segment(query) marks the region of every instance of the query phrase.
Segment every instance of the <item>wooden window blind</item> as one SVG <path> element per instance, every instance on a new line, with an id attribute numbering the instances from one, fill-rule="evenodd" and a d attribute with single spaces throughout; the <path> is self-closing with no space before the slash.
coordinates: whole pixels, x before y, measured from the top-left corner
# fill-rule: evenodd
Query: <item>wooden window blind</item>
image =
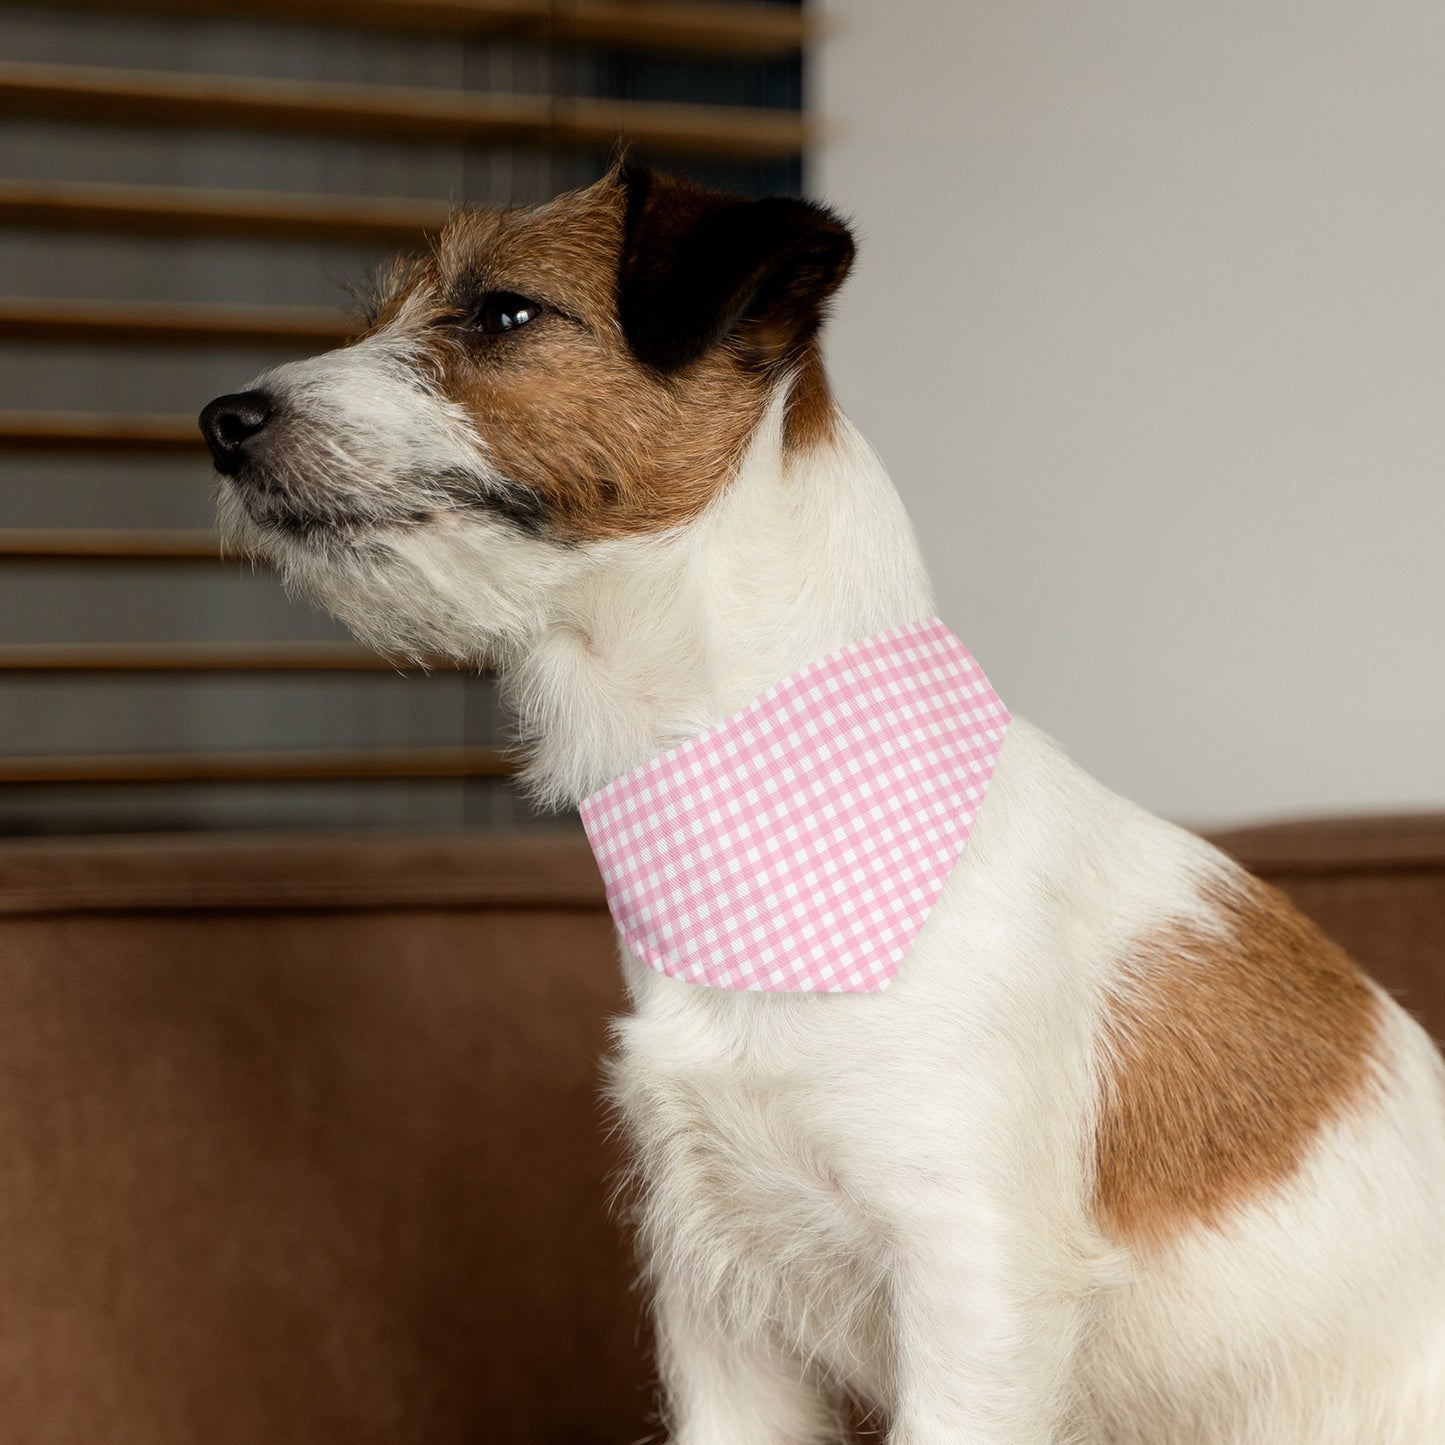
<path id="1" fill-rule="evenodd" d="M 278 826 L 485 827 L 529 822 L 526 802 L 502 782 L 511 770 L 491 682 L 458 673 L 407 673 L 362 650 L 308 605 L 288 601 L 273 576 L 221 558 L 211 524 L 210 469 L 194 418 L 201 405 L 271 365 L 339 344 L 351 326 L 343 287 L 439 228 L 453 202 L 525 204 L 595 178 L 620 131 L 649 159 L 746 193 L 796 192 L 814 129 L 802 105 L 802 56 L 811 34 L 801 5 L 717 0 L 321 0 L 0 0 L 0 833 Z"/>

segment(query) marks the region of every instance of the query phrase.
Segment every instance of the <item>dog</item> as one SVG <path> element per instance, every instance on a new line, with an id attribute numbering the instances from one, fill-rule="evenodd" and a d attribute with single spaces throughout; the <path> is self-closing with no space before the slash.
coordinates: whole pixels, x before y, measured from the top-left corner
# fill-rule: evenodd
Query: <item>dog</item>
<path id="1" fill-rule="evenodd" d="M 1445 1439 L 1445 1074 L 1426 1033 L 1286 902 L 1203 841 L 1109 793 L 1033 726 L 1015 719 L 963 854 L 887 991 L 852 996 L 710 989 L 663 976 L 622 947 L 631 1013 L 617 1024 L 612 1090 L 637 1160 L 640 1247 L 653 1305 L 667 1424 L 675 1445 L 814 1445 L 839 1438 L 848 1401 L 863 1401 L 897 1445 L 1421 1445 Z M 597 184 L 528 210 L 458 212 L 429 254 L 390 272 L 355 343 L 272 371 L 203 411 L 225 532 L 387 654 L 493 665 L 518 722 L 528 785 L 546 803 L 568 806 L 710 728 L 816 658 L 933 612 L 928 580 L 908 520 L 879 460 L 834 404 L 820 358 L 819 327 L 855 253 L 848 227 L 827 208 L 793 199 L 747 200 L 710 191 L 622 159 Z"/>

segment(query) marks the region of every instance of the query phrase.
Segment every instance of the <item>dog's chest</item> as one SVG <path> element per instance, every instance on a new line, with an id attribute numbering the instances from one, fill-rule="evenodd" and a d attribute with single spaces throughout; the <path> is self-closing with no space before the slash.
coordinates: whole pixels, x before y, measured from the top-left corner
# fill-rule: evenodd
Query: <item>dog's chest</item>
<path id="1" fill-rule="evenodd" d="M 614 1084 L 640 1169 L 642 1222 L 651 1258 L 661 1249 L 693 1278 L 709 1280 L 730 1316 L 744 1315 L 843 1377 L 881 1385 L 884 1253 L 881 1233 L 868 1214 L 866 1181 L 858 1177 L 849 1106 L 836 1073 L 790 1059 L 790 1043 L 777 1037 L 776 999 L 727 995 L 660 980 L 660 1001 L 649 978 L 636 990 L 637 1012 L 619 1025 Z"/>

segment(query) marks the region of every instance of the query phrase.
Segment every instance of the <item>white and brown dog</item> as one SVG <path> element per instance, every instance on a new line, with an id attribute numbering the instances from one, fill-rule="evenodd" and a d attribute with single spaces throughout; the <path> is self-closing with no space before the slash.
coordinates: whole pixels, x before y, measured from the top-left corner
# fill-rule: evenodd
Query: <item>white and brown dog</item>
<path id="1" fill-rule="evenodd" d="M 891 989 L 862 997 L 732 992 L 676 983 L 623 954 L 634 1012 L 618 1025 L 615 1086 L 644 1182 L 643 1233 L 672 1438 L 681 1445 L 797 1445 L 834 1439 L 845 1394 L 876 1405 L 896 1445 L 1429 1445 L 1445 1441 L 1445 1072 L 1426 1034 L 1286 903 L 1203 842 L 1109 794 L 1031 726 L 1014 722 L 973 837 Z M 384 651 L 493 663 L 520 721 L 532 787 L 566 805 L 708 727 L 815 657 L 932 612 L 929 586 L 907 518 L 875 454 L 833 406 L 815 345 L 822 313 L 853 259 L 848 230 L 827 210 L 792 200 L 742 201 L 622 164 L 593 187 L 532 210 L 457 214 L 431 256 L 396 271 L 364 336 L 342 350 L 275 370 L 204 412 L 226 530 Z"/>

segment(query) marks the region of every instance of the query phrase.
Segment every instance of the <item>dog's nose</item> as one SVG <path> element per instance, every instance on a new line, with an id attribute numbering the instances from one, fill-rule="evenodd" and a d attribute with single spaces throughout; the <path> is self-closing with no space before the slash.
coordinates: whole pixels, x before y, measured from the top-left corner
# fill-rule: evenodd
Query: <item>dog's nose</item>
<path id="1" fill-rule="evenodd" d="M 213 457 L 216 469 L 224 475 L 235 475 L 243 465 L 246 442 L 265 427 L 272 414 L 273 408 L 271 397 L 260 390 L 220 396 L 208 404 L 200 413 L 199 425 Z"/>

